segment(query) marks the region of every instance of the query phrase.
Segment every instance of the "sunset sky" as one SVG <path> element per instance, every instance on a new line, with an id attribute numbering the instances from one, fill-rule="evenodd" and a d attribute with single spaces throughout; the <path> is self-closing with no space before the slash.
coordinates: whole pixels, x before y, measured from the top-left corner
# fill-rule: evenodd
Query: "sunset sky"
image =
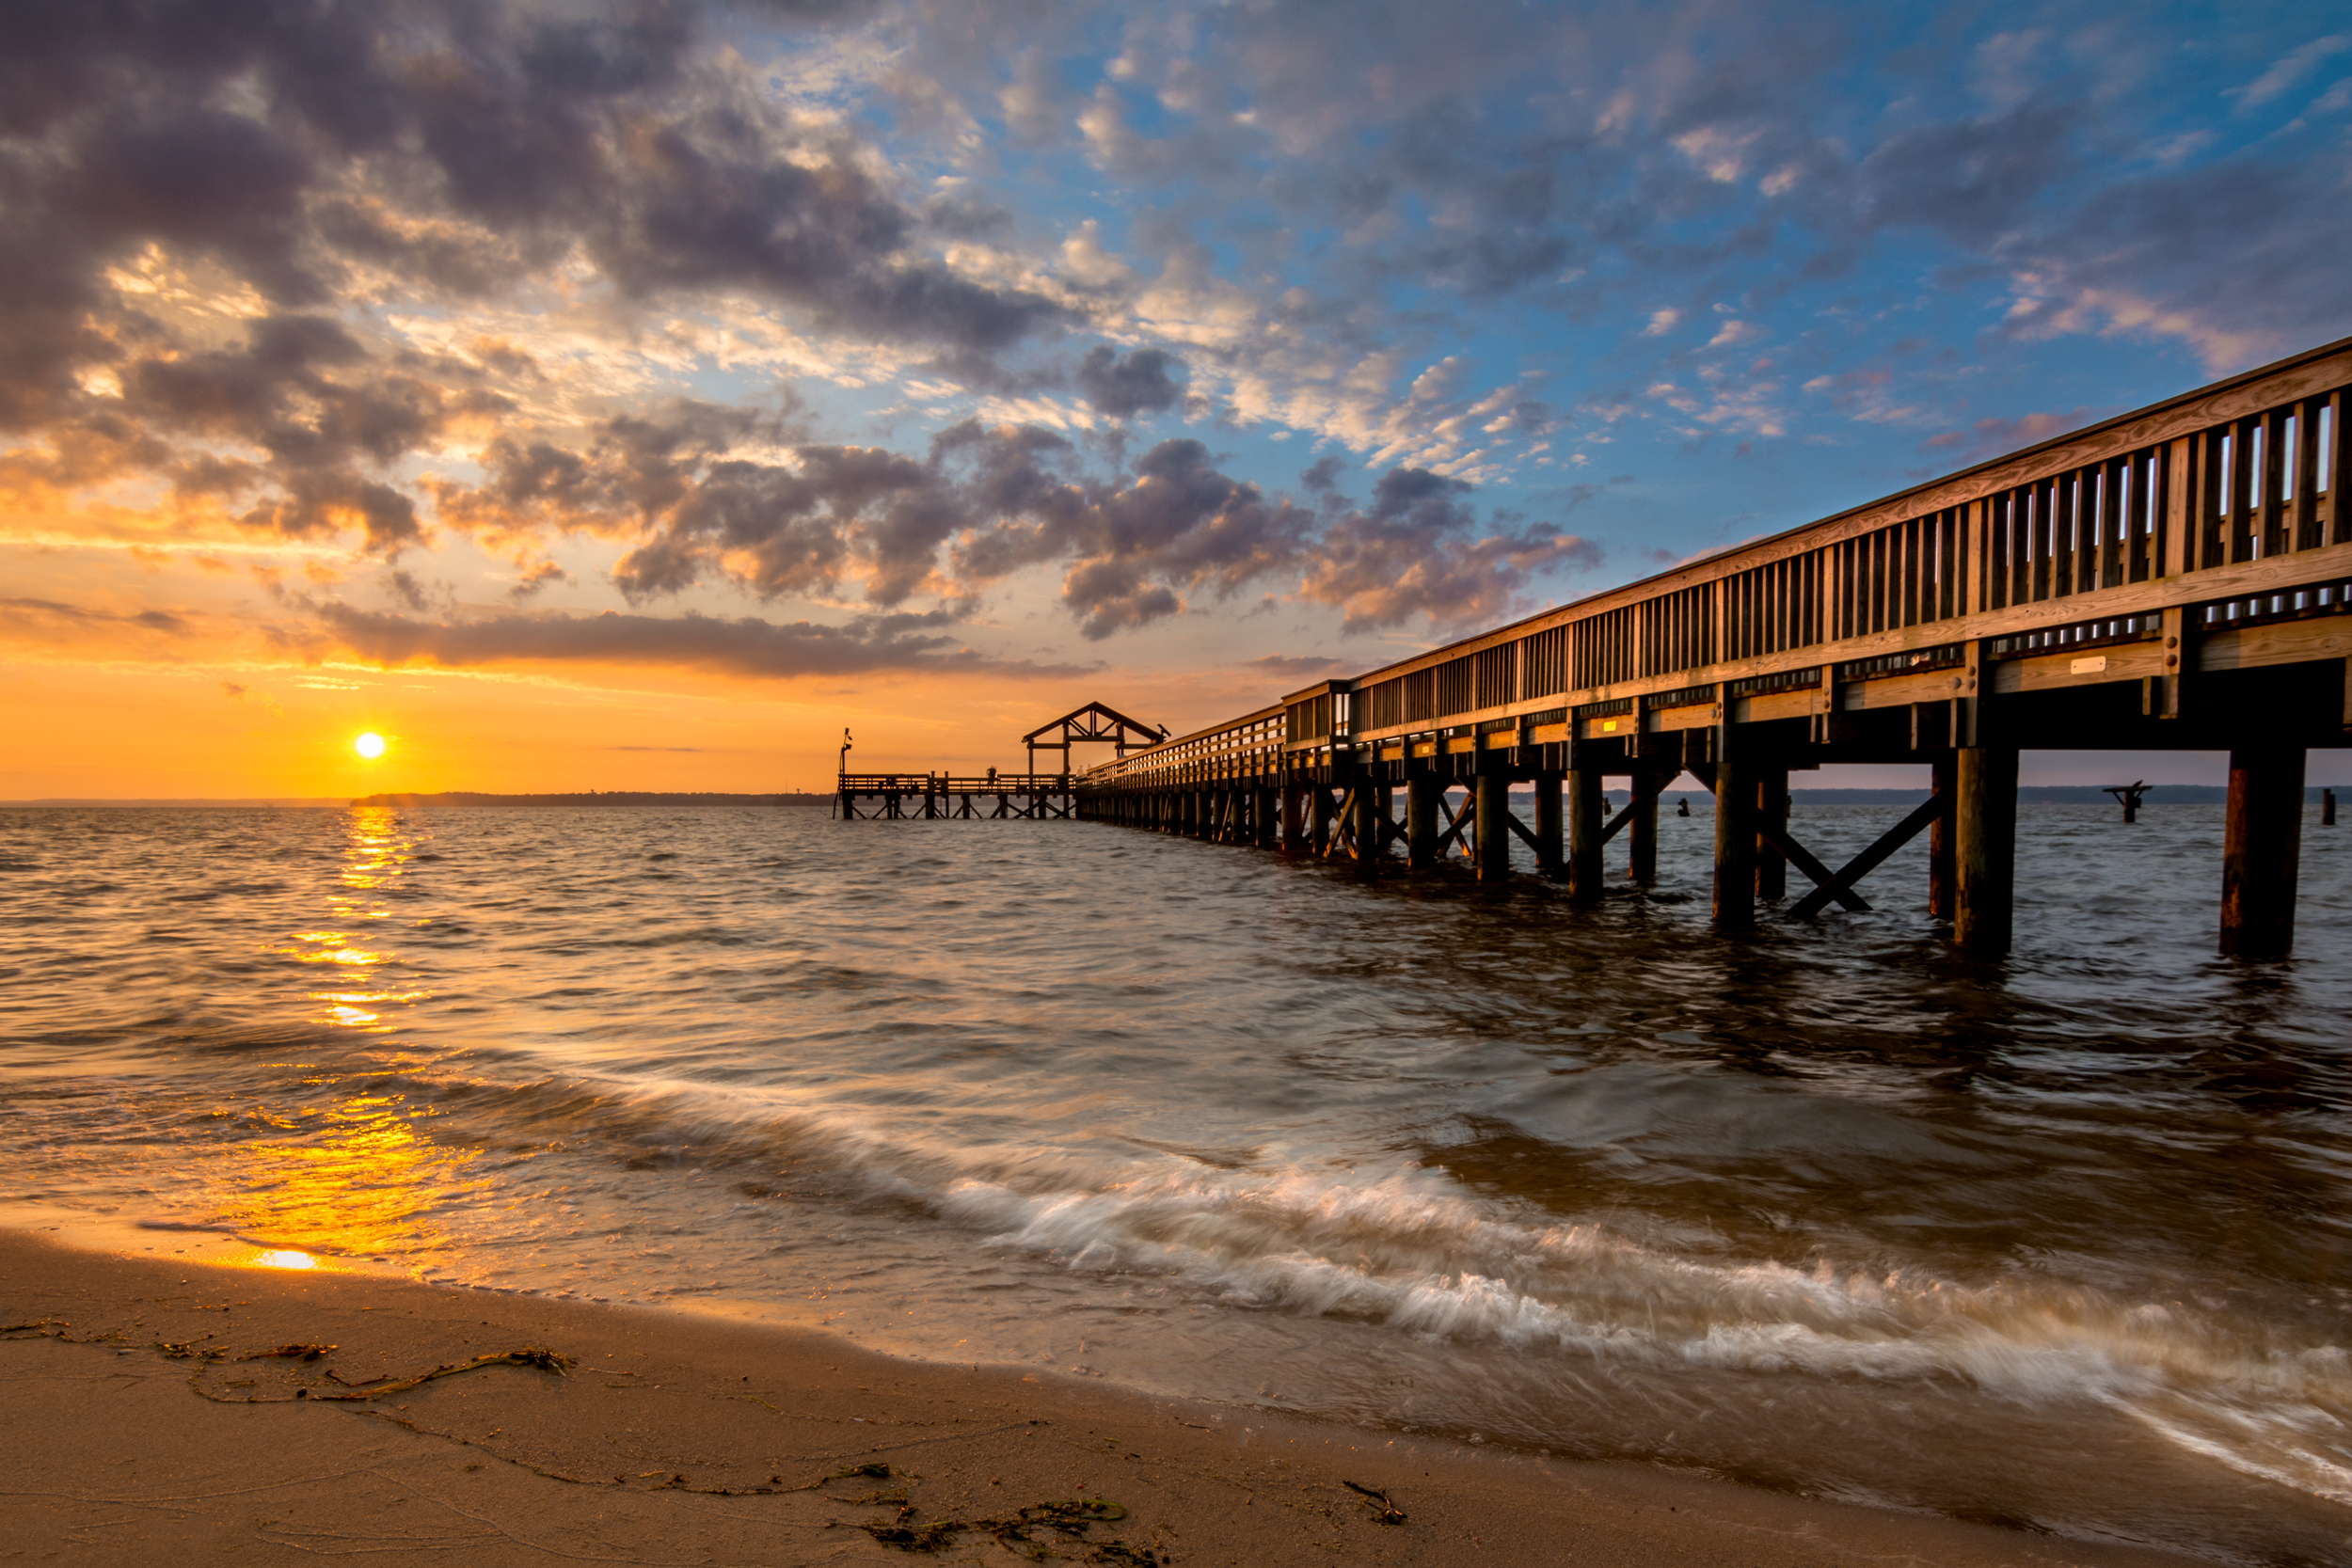
<path id="1" fill-rule="evenodd" d="M 1182 730 L 1518 612 L 1574 598 L 2352 331 L 2352 30 L 2330 6 L 1279 4 L 556 4 L 23 0 L 0 26 L 0 798 L 314 795 L 389 789 L 821 789 L 845 724 L 867 768 L 1016 766 L 1020 732 L 1090 697 Z"/>

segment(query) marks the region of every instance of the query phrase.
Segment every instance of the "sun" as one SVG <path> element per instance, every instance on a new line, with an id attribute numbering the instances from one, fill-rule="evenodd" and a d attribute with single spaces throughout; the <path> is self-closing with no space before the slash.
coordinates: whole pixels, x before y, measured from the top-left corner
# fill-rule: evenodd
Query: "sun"
<path id="1" fill-rule="evenodd" d="M 387 741 L 379 735 L 372 732 L 360 735 L 354 742 L 354 749 L 360 757 L 371 760 L 380 758 L 387 751 Z"/>

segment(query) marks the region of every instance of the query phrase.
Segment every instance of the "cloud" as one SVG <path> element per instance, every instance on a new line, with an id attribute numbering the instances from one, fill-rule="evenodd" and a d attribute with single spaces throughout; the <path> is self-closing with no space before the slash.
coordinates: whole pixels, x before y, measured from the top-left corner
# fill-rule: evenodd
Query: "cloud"
<path id="1" fill-rule="evenodd" d="M 2074 142 L 2085 111 L 2075 105 L 2036 100 L 1987 118 L 1920 126 L 1898 132 L 1865 157 L 1858 167 L 1860 218 L 1877 225 L 1929 228 L 1967 245 L 1988 245 L 2017 226 L 2036 198 L 2074 170 Z"/>
<path id="2" fill-rule="evenodd" d="M 1347 469 L 1347 464 L 1335 454 L 1326 453 L 1299 474 L 1301 487 L 1312 495 L 1336 497 L 1338 480 Z"/>
<path id="3" fill-rule="evenodd" d="M 1310 679 L 1354 667 L 1349 661 L 1328 657 L 1304 656 L 1265 656 L 1241 662 L 1240 667 L 1267 676 L 1283 679 Z"/>
<path id="4" fill-rule="evenodd" d="M 2352 35 L 2333 34 L 2308 41 L 2275 61 L 2265 72 L 2244 87 L 2231 90 L 2241 111 L 2251 110 L 2289 91 L 2325 59 L 2352 48 Z"/>
<path id="5" fill-rule="evenodd" d="M 119 627 L 185 638 L 195 634 L 199 628 L 183 614 L 157 608 L 130 612 L 98 610 L 54 600 L 30 597 L 0 597 L 0 617 L 23 626 L 58 628 L 79 631 Z"/>
<path id="6" fill-rule="evenodd" d="M 1599 564 L 1602 550 L 1596 542 L 1534 524 L 1483 534 L 1465 499 L 1472 486 L 1425 470 L 1399 467 L 1379 480 L 1372 507 L 1342 515 L 1318 543 L 1300 591 L 1303 597 L 1342 610 L 1348 632 L 1395 626 L 1420 614 L 1440 628 L 1504 619 L 1536 573 L 1556 569 L 1588 570 Z M 1599 485 L 1582 485 L 1570 492 L 1570 510 L 1599 492 Z"/>
<path id="7" fill-rule="evenodd" d="M 1992 417 L 1979 420 L 1971 428 L 1942 433 L 1921 443 L 1919 451 L 1947 454 L 1954 467 L 1965 467 L 2048 440 L 2104 418 L 2115 411 L 2078 407 L 2071 411 L 2032 413 L 2012 418 Z"/>
<path id="8" fill-rule="evenodd" d="M 2119 183 L 2072 212 L 2059 230 L 2006 246 L 2016 293 L 2002 334 L 2029 342 L 2072 334 L 2112 334 L 2179 341 L 2194 351 L 2211 374 L 2226 373 L 2343 331 L 2347 322 L 2333 291 L 2352 232 L 2352 202 L 2346 202 L 2342 172 L 2315 164 L 2280 164 L 2239 153 L 2195 168 L 2160 171 Z"/>
<path id="9" fill-rule="evenodd" d="M 0 79 L 0 429 L 45 436 L 61 455 L 105 446 L 113 470 L 77 469 L 72 483 L 100 483 L 126 469 L 168 477 L 193 494 L 247 497 L 244 526 L 293 538 L 351 532 L 387 557 L 424 541 L 407 464 L 506 421 L 517 404 L 487 382 L 536 378 L 529 355 L 490 350 L 475 364 L 403 351 L 365 309 L 393 295 L 444 311 L 524 302 L 549 286 L 593 296 L 613 327 L 678 300 L 725 294 L 774 307 L 821 333 L 986 368 L 993 356 L 1069 322 L 1068 307 L 1036 288 L 961 268 L 926 242 L 923 216 L 875 150 L 840 121 L 797 114 L 751 77 L 702 7 L 669 3 L 603 11 L 394 0 L 376 6 L 229 7 L 155 0 L 132 20 L 111 6 L 62 7 L 14 31 Z"/>
<path id="10" fill-rule="evenodd" d="M 1093 406 L 1113 419 L 1128 419 L 1139 413 L 1166 411 L 1180 403 L 1184 397 L 1183 362 L 1160 349 L 1132 349 L 1123 359 L 1107 344 L 1098 344 L 1086 355 L 1075 375 L 1080 388 Z"/>
<path id="11" fill-rule="evenodd" d="M 366 611 L 331 602 L 318 609 L 307 638 L 388 668 L 415 664 L 457 668 L 515 664 L 578 664 L 691 668 L 760 679 L 890 672 L 984 674 L 998 679 L 1062 678 L 1087 673 L 1089 667 L 993 659 L 975 652 L 941 630 L 945 616 L 881 616 L 839 626 L 692 615 L 656 617 L 613 612 L 587 615 L 498 615 L 483 619 L 432 621 Z"/>

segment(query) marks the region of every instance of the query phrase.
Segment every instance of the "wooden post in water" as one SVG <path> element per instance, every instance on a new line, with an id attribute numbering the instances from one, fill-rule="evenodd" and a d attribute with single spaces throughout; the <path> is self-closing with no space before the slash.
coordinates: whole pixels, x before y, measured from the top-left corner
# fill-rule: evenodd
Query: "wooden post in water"
<path id="1" fill-rule="evenodd" d="M 2224 954 L 2252 959 L 2284 958 L 2292 952 L 2306 756 L 2300 747 L 2267 745 L 2232 751 L 2225 836 L 2225 860 L 2219 949 Z"/>
<path id="2" fill-rule="evenodd" d="M 1712 915 L 1718 930 L 1742 931 L 1753 927 L 1756 870 L 1756 790 L 1754 771 L 1744 765 L 1731 726 L 1724 725 L 1717 731 L 1715 772 L 1716 833 Z"/>
<path id="3" fill-rule="evenodd" d="M 1282 791 L 1282 814 L 1281 848 L 1285 854 L 1297 854 L 1306 850 L 1311 836 L 1306 823 L 1307 791 L 1294 777 L 1286 780 Z"/>
<path id="4" fill-rule="evenodd" d="M 1633 781 L 1633 817 L 1627 827 L 1631 838 L 1629 876 L 1636 884 L 1646 886 L 1656 881 L 1658 836 L 1658 798 L 1671 779 L 1654 779 L 1638 775 Z M 1653 781 L 1658 786 L 1653 789 L 1645 789 Z"/>
<path id="5" fill-rule="evenodd" d="M 1566 875 L 1565 847 L 1563 785 L 1564 774 L 1539 770 L 1534 779 L 1535 834 L 1539 875 L 1555 879 Z"/>
<path id="6" fill-rule="evenodd" d="M 1359 868 L 1363 875 L 1375 874 L 1382 847 L 1378 816 L 1385 802 L 1386 791 L 1375 786 L 1369 778 L 1359 773 L 1353 790 L 1351 821 L 1349 827 Z"/>
<path id="7" fill-rule="evenodd" d="M 1571 768 L 1566 776 L 1567 854 L 1570 898 L 1578 904 L 1597 904 L 1602 897 L 1603 835 L 1606 808 L 1602 774 L 1595 768 Z"/>
<path id="8" fill-rule="evenodd" d="M 1437 863 L 1438 800 L 1444 790 L 1444 781 L 1418 766 L 1408 775 L 1406 784 L 1406 826 L 1408 867 L 1417 870 L 1428 869 Z"/>
<path id="9" fill-rule="evenodd" d="M 1788 816 L 1788 771 L 1784 766 L 1758 769 L 1756 786 L 1758 827 L 1771 827 L 1785 834 Z M 1787 895 L 1787 861 L 1781 852 L 1759 835 L 1756 845 L 1755 892 L 1759 899 L 1779 899 Z"/>
<path id="10" fill-rule="evenodd" d="M 1957 764 L 1953 753 L 1947 753 L 1931 764 L 1931 787 L 1944 808 L 1930 827 L 1928 911 L 1931 919 L 1946 920 L 1952 918 L 1954 904 L 1954 829 L 1953 803 L 1956 793 Z"/>
<path id="11" fill-rule="evenodd" d="M 1508 777 L 1491 767 L 1476 775 L 1473 784 L 1475 801 L 1473 824 L 1476 873 L 1480 880 L 1499 881 L 1508 878 L 1510 833 L 1505 818 L 1508 812 Z"/>
<path id="12" fill-rule="evenodd" d="M 1954 937 L 1959 947 L 1974 956 L 1991 958 L 2006 955 L 2011 942 L 2018 754 L 2014 748 L 1965 747 L 1957 752 L 1954 811 L 1955 867 Z"/>

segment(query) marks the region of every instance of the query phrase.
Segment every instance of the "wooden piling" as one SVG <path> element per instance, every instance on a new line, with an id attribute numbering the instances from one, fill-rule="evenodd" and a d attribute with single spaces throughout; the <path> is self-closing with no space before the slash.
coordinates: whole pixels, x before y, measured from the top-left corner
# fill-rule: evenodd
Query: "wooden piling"
<path id="1" fill-rule="evenodd" d="M 1630 855 L 1629 877 L 1637 885 L 1649 886 L 1656 881 L 1658 843 L 1658 799 L 1672 779 L 1645 776 L 1633 779 L 1632 817 L 1628 827 L 1630 836 Z"/>
<path id="2" fill-rule="evenodd" d="M 1359 775 L 1353 792 L 1353 819 L 1348 825 L 1359 868 L 1365 876 L 1375 873 L 1383 846 L 1379 818 L 1385 806 L 1386 792 Z"/>
<path id="3" fill-rule="evenodd" d="M 2219 948 L 2223 954 L 2256 960 L 2284 958 L 2292 951 L 2306 755 L 2299 747 L 2267 745 L 2233 750 L 2231 756 L 2225 837 L 2224 878 Z"/>
<path id="4" fill-rule="evenodd" d="M 1760 827 L 1769 827 L 1785 835 L 1788 817 L 1788 771 L 1784 766 L 1758 769 L 1756 785 L 1757 821 Z M 1756 844 L 1755 889 L 1758 899 L 1777 899 L 1787 896 L 1787 861 L 1778 848 L 1760 835 Z"/>
<path id="5" fill-rule="evenodd" d="M 1563 773 L 1538 770 L 1534 780 L 1535 835 L 1539 875 L 1551 879 L 1558 879 L 1567 874 L 1565 847 Z"/>
<path id="6" fill-rule="evenodd" d="M 1426 771 L 1418 768 L 1406 778 L 1406 827 L 1408 868 L 1419 870 L 1428 869 L 1437 863 L 1438 800 L 1444 790 L 1444 781 Z"/>
<path id="7" fill-rule="evenodd" d="M 1509 850 L 1511 836 L 1506 819 L 1508 812 L 1508 777 L 1498 769 L 1479 772 L 1473 783 L 1475 800 L 1473 824 L 1476 873 L 1480 880 L 1498 881 L 1507 879 L 1510 870 Z"/>
<path id="8" fill-rule="evenodd" d="M 1931 919 L 1947 920 L 1952 918 L 1954 900 L 1954 840 L 1952 809 L 1956 792 L 1956 761 L 1949 753 L 1931 763 L 1931 788 L 1943 806 L 1943 812 L 1930 827 L 1928 910 Z"/>
<path id="9" fill-rule="evenodd" d="M 1566 776 L 1567 856 L 1571 901 L 1582 904 L 1596 904 L 1602 898 L 1603 832 L 1606 824 L 1603 777 L 1596 768 L 1570 768 Z"/>
<path id="10" fill-rule="evenodd" d="M 1957 751 L 1954 810 L 1955 873 L 1954 940 L 1963 951 L 1983 958 L 2006 955 L 2011 943 L 2018 753 L 2014 748 L 1967 747 Z"/>
<path id="11" fill-rule="evenodd" d="M 1756 795 L 1754 772 L 1747 768 L 1727 726 L 1717 735 L 1717 759 L 1715 763 L 1716 832 L 1712 914 L 1719 930 L 1736 931 L 1752 928 L 1755 920 L 1756 813 Z"/>

